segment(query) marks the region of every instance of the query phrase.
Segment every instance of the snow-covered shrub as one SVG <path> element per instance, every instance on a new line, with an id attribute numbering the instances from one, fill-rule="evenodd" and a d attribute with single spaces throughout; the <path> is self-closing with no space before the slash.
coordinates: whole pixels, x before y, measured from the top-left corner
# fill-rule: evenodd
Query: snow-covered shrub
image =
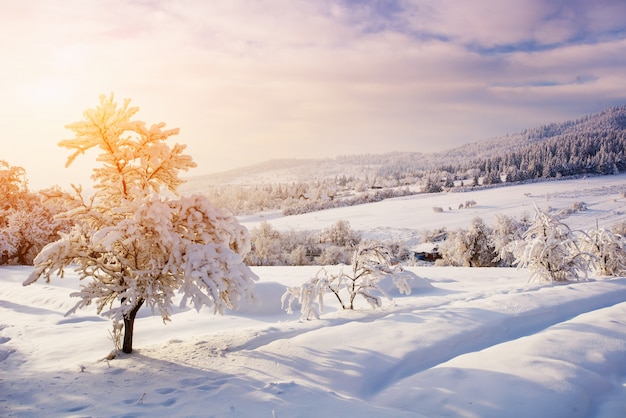
<path id="1" fill-rule="evenodd" d="M 317 265 L 328 265 L 349 264 L 351 256 L 353 250 L 349 247 L 341 247 L 334 245 L 326 245 L 321 248 L 321 254 L 314 259 Z"/>
<path id="2" fill-rule="evenodd" d="M 427 193 L 438 193 L 443 191 L 443 188 L 441 184 L 440 179 L 437 178 L 437 176 L 430 175 L 425 177 L 425 183 L 422 187 L 422 192 Z"/>
<path id="3" fill-rule="evenodd" d="M 563 209 L 559 211 L 559 216 L 561 217 L 565 217 L 582 211 L 586 211 L 587 210 L 587 206 L 584 202 L 576 201 L 578 202 L 574 202 L 570 208 Z"/>
<path id="4" fill-rule="evenodd" d="M 462 229 L 448 232 L 448 238 L 439 247 L 439 252 L 443 258 L 436 261 L 438 265 L 464 266 L 469 267 L 488 267 L 494 265 L 495 254 L 493 245 L 490 238 L 492 231 L 484 222 L 481 218 L 477 217 L 472 220 L 470 228 L 466 230 Z"/>
<path id="5" fill-rule="evenodd" d="M 319 319 L 319 315 L 324 309 L 323 297 L 329 291 L 331 279 L 336 276 L 329 276 L 325 269 L 323 268 L 318 271 L 314 277 L 308 280 L 300 286 L 287 288 L 281 299 L 282 306 L 289 314 L 293 313 L 293 304 L 297 301 L 300 305 L 301 319 L 305 320 L 312 319 Z"/>
<path id="6" fill-rule="evenodd" d="M 428 230 L 423 233 L 420 240 L 421 243 L 435 243 L 443 241 L 448 238 L 448 231 L 446 227 L 437 228 L 432 230 Z"/>
<path id="7" fill-rule="evenodd" d="M 442 258 L 436 260 L 436 265 L 441 266 L 463 266 L 467 257 L 466 256 L 466 243 L 464 238 L 466 234 L 466 230 L 462 229 L 460 230 L 453 230 L 448 232 L 446 240 L 440 243 L 438 247 L 438 251 Z"/>
<path id="8" fill-rule="evenodd" d="M 473 200 L 467 200 L 469 201 L 462 202 L 459 204 L 458 209 L 471 208 L 477 205 L 477 203 Z"/>
<path id="9" fill-rule="evenodd" d="M 613 234 L 611 231 L 604 229 L 595 229 L 587 231 L 579 237 L 579 249 L 594 256 L 596 261 L 593 265 L 598 274 L 617 276 L 626 274 L 626 239 L 620 235 Z"/>
<path id="10" fill-rule="evenodd" d="M 612 225 L 611 230 L 611 232 L 617 235 L 619 235 L 626 238 L 626 221 L 621 221 Z"/>
<path id="11" fill-rule="evenodd" d="M 320 236 L 320 242 L 328 242 L 340 247 L 350 247 L 354 248 L 361 240 L 361 235 L 356 231 L 351 228 L 349 221 L 345 220 L 339 220 L 330 227 L 321 231 Z"/>
<path id="12" fill-rule="evenodd" d="M 354 301 L 357 296 L 361 296 L 373 307 L 380 307 L 382 303 L 381 297 L 390 298 L 385 290 L 379 286 L 380 281 L 387 277 L 391 278 L 400 293 L 408 294 L 412 291 L 407 281 L 418 276 L 393 264 L 389 249 L 381 243 L 365 242 L 359 245 L 353 254 L 350 273 L 346 273 L 343 269 L 337 274 L 330 274 L 323 268 L 313 277 L 300 286 L 288 288 L 282 298 L 282 305 L 291 314 L 294 301 L 298 301 L 301 306 L 301 319 L 318 318 L 323 309 L 323 296 L 329 292 L 333 293 L 343 309 L 354 309 Z"/>
<path id="13" fill-rule="evenodd" d="M 526 219 L 518 220 L 515 218 L 507 215 L 497 214 L 494 220 L 491 237 L 491 241 L 496 257 L 494 260 L 499 265 L 509 267 L 513 265 L 515 258 L 510 245 L 511 243 L 521 239 L 524 233 L 530 225 Z"/>
<path id="14" fill-rule="evenodd" d="M 250 232 L 252 246 L 244 261 L 248 264 L 262 266 L 289 265 L 308 265 L 312 264 L 323 265 L 348 264 L 355 246 L 361 241 L 360 233 L 351 229 L 348 221 L 340 220 L 320 232 L 314 231 L 279 231 L 275 229 L 266 221 L 261 222 L 257 227 L 252 228 Z"/>
<path id="15" fill-rule="evenodd" d="M 182 305 L 190 303 L 198 310 L 203 306 L 213 307 L 215 312 L 221 313 L 227 308 L 236 309 L 242 299 L 254 299 L 253 286 L 257 277 L 243 262 L 243 257 L 251 249 L 248 231 L 229 213 L 211 205 L 206 197 L 198 195 L 174 199 L 178 187 L 183 181 L 177 173 L 195 166 L 190 156 L 182 154 L 185 147 L 177 144 L 170 148 L 164 141 L 178 133 L 177 129 L 163 131 L 163 123 L 147 128 L 143 122 L 130 120 L 139 108 L 129 106 L 129 99 L 119 108 L 111 97 L 100 96 L 100 106 L 85 112 L 85 120 L 66 126 L 75 133 L 76 137 L 58 144 L 75 152 L 68 158 L 68 166 L 79 155 L 92 148 L 99 148 L 101 153 L 96 159 L 104 165 L 93 170 L 95 194 L 86 199 L 78 186 L 74 195 L 61 195 L 67 209 L 63 217 L 75 223 L 70 231 L 61 235 L 61 239 L 44 247 L 35 260 L 35 269 L 24 284 L 31 284 L 43 276 L 48 282 L 53 274 L 63 276 L 64 269 L 70 266 L 76 270 L 80 279 L 89 281 L 74 296 L 81 298 L 69 313 L 95 303 L 98 312 L 124 324 L 123 352 L 131 353 L 134 321 L 138 310 L 145 304 L 158 311 L 164 321 L 169 320 L 174 294 L 182 293 Z"/>
<path id="16" fill-rule="evenodd" d="M 300 266 L 308 265 L 309 261 L 307 255 L 306 247 L 302 245 L 298 245 L 289 253 L 289 265 Z"/>
<path id="17" fill-rule="evenodd" d="M 531 273 L 531 280 L 558 282 L 567 281 L 573 279 L 578 280 L 583 276 L 586 280 L 589 265 L 592 261 L 592 257 L 580 250 L 576 237 L 569 227 L 555 218 L 535 207 L 535 218 L 529 228 L 524 234 L 522 239 L 511 244 L 516 258 L 515 264 L 523 268 L 527 267 Z"/>
<path id="18" fill-rule="evenodd" d="M 252 265 L 263 266 L 280 265 L 283 251 L 280 240 L 280 233 L 271 226 L 267 221 L 264 221 L 250 231 L 251 243 L 251 250 L 246 259 L 246 262 Z"/>
<path id="19" fill-rule="evenodd" d="M 399 261 L 404 262 L 414 259 L 414 253 L 407 248 L 404 242 L 400 240 L 385 240 L 384 243 L 390 251 L 392 258 Z"/>

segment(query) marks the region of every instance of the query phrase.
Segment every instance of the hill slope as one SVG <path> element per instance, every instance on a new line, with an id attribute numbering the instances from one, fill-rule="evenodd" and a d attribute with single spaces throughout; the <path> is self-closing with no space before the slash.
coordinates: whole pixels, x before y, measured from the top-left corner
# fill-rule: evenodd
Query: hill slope
<path id="1" fill-rule="evenodd" d="M 439 153 L 417 152 L 393 152 L 377 155 L 367 154 L 339 156 L 335 158 L 321 159 L 284 159 L 272 160 L 223 172 L 199 176 L 189 177 L 188 189 L 196 189 L 203 184 L 259 184 L 321 180 L 343 176 L 351 176 L 360 178 L 392 175 L 399 173 L 431 171 L 443 167 L 468 167 L 476 160 L 484 160 L 508 153 L 521 151 L 534 144 L 564 136 L 568 137 L 601 132 L 621 132 L 626 130 L 626 105 L 608 108 L 598 113 L 587 115 L 576 120 L 548 124 L 523 130 L 519 132 L 474 142 Z"/>

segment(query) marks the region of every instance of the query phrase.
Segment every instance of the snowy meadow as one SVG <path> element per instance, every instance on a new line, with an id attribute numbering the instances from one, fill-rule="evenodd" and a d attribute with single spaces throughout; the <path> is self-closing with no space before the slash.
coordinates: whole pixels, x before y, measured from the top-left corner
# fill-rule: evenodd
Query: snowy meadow
<path id="1" fill-rule="evenodd" d="M 383 307 L 374 310 L 361 300 L 354 311 L 343 311 L 332 294 L 325 295 L 325 308 L 318 320 L 302 321 L 297 311 L 290 315 L 281 307 L 281 297 L 287 286 L 298 286 L 317 273 L 320 267 L 256 267 L 258 302 L 218 317 L 209 309 L 178 308 L 167 325 L 144 306 L 135 323 L 135 352 L 106 359 L 113 347 L 110 321 L 87 308 L 65 317 L 76 301 L 68 296 L 80 286 L 76 275 L 70 273 L 64 278 L 22 287 L 32 267 L 0 267 L 0 415 L 11 417 L 333 417 L 626 417 L 626 278 L 592 276 L 586 281 L 557 284 L 530 282 L 526 269 L 414 266 L 406 268 L 417 275 L 410 283 L 410 296 L 389 290 L 393 300 L 383 300 Z M 278 229 L 316 230 L 344 218 L 366 238 L 395 238 L 416 245 L 422 231 L 444 226 L 450 229 L 467 226 L 478 215 L 488 223 L 499 213 L 513 216 L 532 215 L 534 203 L 541 208 L 568 209 L 576 202 L 585 202 L 587 209 L 562 219 L 573 229 L 608 227 L 626 219 L 626 175 L 526 184 L 467 192 L 418 195 L 369 204 L 285 217 L 273 212 L 239 218 L 250 229 L 265 219 Z M 478 203 L 470 209 L 457 209 L 459 202 L 471 199 Z M 327 266 L 328 271 L 339 271 L 342 266 Z M 446 209 L 435 214 L 433 206 Z"/>

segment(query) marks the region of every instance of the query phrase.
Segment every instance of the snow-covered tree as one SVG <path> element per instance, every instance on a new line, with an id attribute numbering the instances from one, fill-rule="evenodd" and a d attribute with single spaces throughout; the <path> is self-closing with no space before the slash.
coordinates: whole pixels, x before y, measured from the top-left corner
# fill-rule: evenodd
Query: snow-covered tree
<path id="1" fill-rule="evenodd" d="M 290 253 L 289 258 L 289 262 L 291 265 L 298 266 L 308 265 L 309 261 L 307 255 L 306 247 L 303 245 L 297 245 Z"/>
<path id="2" fill-rule="evenodd" d="M 582 274 L 586 280 L 589 265 L 592 261 L 592 257 L 579 248 L 576 237 L 569 227 L 555 218 L 535 207 L 535 217 L 533 222 L 520 240 L 512 244 L 515 257 L 515 264 L 522 268 L 526 267 L 531 271 L 531 280 L 547 280 L 553 282 L 561 282 L 573 279 L 579 280 Z"/>
<path id="3" fill-rule="evenodd" d="M 0 264 L 9 264 L 14 259 L 14 255 L 18 250 L 20 240 L 18 236 L 20 232 L 18 227 L 14 226 L 15 214 L 20 212 L 23 205 L 24 198 L 28 192 L 27 182 L 24 169 L 16 166 L 11 166 L 5 161 L 0 160 Z"/>
<path id="4" fill-rule="evenodd" d="M 422 188 L 423 193 L 438 193 L 442 191 L 443 189 L 440 181 L 436 176 L 431 174 L 432 175 L 427 176 L 426 179 L 425 183 Z"/>
<path id="5" fill-rule="evenodd" d="M 28 184 L 25 171 L 22 167 L 14 166 L 10 166 L 8 162 L 0 160 L 0 197 L 3 197 L 0 201 L 0 209 L 7 209 L 11 207 L 12 199 L 28 191 Z"/>
<path id="6" fill-rule="evenodd" d="M 273 228 L 269 222 L 263 221 L 256 227 L 252 229 L 250 233 L 251 237 L 252 250 L 246 258 L 251 265 L 265 266 L 276 265 L 280 264 L 281 251 L 280 232 Z"/>
<path id="7" fill-rule="evenodd" d="M 8 212 L 5 219 L 6 223 L 4 227 L 0 229 L 0 236 L 4 236 L 11 243 L 11 250 L 4 253 L 1 258 L 9 264 L 31 265 L 37 255 L 44 246 L 58 239 L 60 232 L 69 230 L 69 222 L 55 219 L 56 211 L 52 208 L 44 204 L 39 196 L 29 193 L 24 199 L 19 208 L 15 208 Z"/>
<path id="8" fill-rule="evenodd" d="M 469 229 L 462 229 L 449 232 L 448 237 L 439 247 L 439 251 L 443 259 L 437 261 L 437 264 L 472 267 L 488 267 L 494 265 L 495 254 L 493 245 L 491 241 L 491 229 L 484 222 L 481 218 L 477 217 L 473 219 Z"/>
<path id="9" fill-rule="evenodd" d="M 523 217 L 521 220 L 506 215 L 498 214 L 495 217 L 490 240 L 496 255 L 495 261 L 502 266 L 512 266 L 515 260 L 515 256 L 512 252 L 511 243 L 521 239 L 524 233 L 528 229 L 529 225 L 528 219 Z"/>
<path id="10" fill-rule="evenodd" d="M 354 247 L 361 241 L 361 237 L 359 233 L 351 228 L 349 221 L 345 220 L 339 220 L 328 228 L 321 231 L 320 236 L 320 242 L 329 242 L 340 247 Z"/>
<path id="11" fill-rule="evenodd" d="M 32 263 L 36 255 L 45 245 L 58 239 L 58 232 L 69 229 L 69 224 L 54 218 L 61 209 L 49 202 L 43 202 L 41 194 L 30 192 L 27 185 L 26 172 L 22 167 L 9 166 L 5 161 L 0 161 L 0 264 L 12 264 L 27 265 Z"/>
<path id="12" fill-rule="evenodd" d="M 232 215 L 211 205 L 205 196 L 176 197 L 177 188 L 183 181 L 177 174 L 196 165 L 191 158 L 183 153 L 185 146 L 176 144 L 170 148 L 165 142 L 169 137 L 178 133 L 178 129 L 162 130 L 165 124 L 152 125 L 149 129 L 144 122 L 131 120 L 139 108 L 129 106 L 129 100 L 119 107 L 112 96 L 100 96 L 100 105 L 84 112 L 85 120 L 66 126 L 76 134 L 74 139 L 61 141 L 59 145 L 74 151 L 68 160 L 67 166 L 79 155 L 92 148 L 100 149 L 97 160 L 103 164 L 92 171 L 95 193 L 87 200 L 80 187 L 75 187 L 74 193 L 60 195 L 68 209 L 63 215 L 75 225 L 57 241 L 46 246 L 35 259 L 35 269 L 24 284 L 29 285 L 43 276 L 48 282 L 53 274 L 62 276 L 66 268 L 73 267 L 80 279 L 88 282 L 77 292 L 71 295 L 81 298 L 69 313 L 95 303 L 98 313 L 111 317 L 116 325 L 124 321 L 123 352 L 131 353 L 134 321 L 139 309 L 145 304 L 160 314 L 164 321 L 169 320 L 175 293 L 182 294 L 181 305 L 192 304 L 198 310 L 204 305 L 220 314 L 225 308 L 236 309 L 241 298 L 252 299 L 255 275 L 243 262 L 243 256 L 251 249 L 248 231 Z"/>
<path id="13" fill-rule="evenodd" d="M 318 271 L 314 277 L 308 280 L 300 286 L 294 287 L 288 287 L 282 297 L 281 300 L 283 306 L 289 314 L 293 313 L 293 305 L 296 300 L 300 303 L 301 320 L 318 319 L 324 308 L 324 304 L 323 300 L 324 296 L 329 290 L 331 280 L 335 276 L 329 276 L 326 270 L 323 268 Z"/>
<path id="14" fill-rule="evenodd" d="M 594 256 L 596 261 L 594 266 L 598 274 L 616 276 L 626 274 L 626 241 L 621 235 L 617 235 L 606 229 L 595 229 L 587 231 L 579 237 L 579 246 L 581 250 Z"/>
<path id="15" fill-rule="evenodd" d="M 323 309 L 323 296 L 330 291 L 335 295 L 343 309 L 354 309 L 354 302 L 357 296 L 361 296 L 373 307 L 380 307 L 382 303 L 381 296 L 391 299 L 380 285 L 382 279 L 390 277 L 399 291 L 405 294 L 410 294 L 411 290 L 408 280 L 417 276 L 413 273 L 405 270 L 399 265 L 394 265 L 389 249 L 383 244 L 372 242 L 362 242 L 353 253 L 350 273 L 346 273 L 343 269 L 337 274 L 329 274 L 323 268 L 313 277 L 300 286 L 288 288 L 282 298 L 282 302 L 287 311 L 291 314 L 294 301 L 298 301 L 301 306 L 301 319 L 319 318 L 319 314 Z"/>
<path id="16" fill-rule="evenodd" d="M 340 247 L 335 245 L 329 244 L 331 245 L 325 245 L 321 248 L 321 252 L 319 256 L 315 258 L 316 264 L 321 265 L 329 265 L 346 264 L 350 263 L 352 256 L 354 250 L 350 247 Z"/>

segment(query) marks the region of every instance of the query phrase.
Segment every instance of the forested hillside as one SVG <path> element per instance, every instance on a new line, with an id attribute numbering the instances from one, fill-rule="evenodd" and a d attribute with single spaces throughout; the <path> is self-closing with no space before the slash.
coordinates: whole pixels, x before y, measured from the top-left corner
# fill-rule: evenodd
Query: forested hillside
<path id="1" fill-rule="evenodd" d="M 537 178 L 549 178 L 585 174 L 611 174 L 626 169 L 626 106 L 607 109 L 598 114 L 586 117 L 575 122 L 548 125 L 521 133 L 512 138 L 507 152 L 501 152 L 490 157 L 484 156 L 466 164 L 464 169 L 479 169 L 484 178 L 492 180 L 505 175 L 507 181 L 520 181 Z M 519 147 L 519 143 L 527 144 Z"/>
<path id="2" fill-rule="evenodd" d="M 191 178 L 183 188 L 185 192 L 204 193 L 219 206 L 226 207 L 236 214 L 250 213 L 267 210 L 282 210 L 286 215 L 368 202 L 420 192 L 436 192 L 461 186 L 477 187 L 505 182 L 515 182 L 581 175 L 604 175 L 626 170 L 626 105 L 606 109 L 598 113 L 585 116 L 576 120 L 549 124 L 498 137 L 472 143 L 441 153 L 414 152 L 406 153 L 395 152 L 377 155 L 364 154 L 339 156 L 335 158 L 298 160 L 294 159 L 274 160 L 226 172 Z"/>

